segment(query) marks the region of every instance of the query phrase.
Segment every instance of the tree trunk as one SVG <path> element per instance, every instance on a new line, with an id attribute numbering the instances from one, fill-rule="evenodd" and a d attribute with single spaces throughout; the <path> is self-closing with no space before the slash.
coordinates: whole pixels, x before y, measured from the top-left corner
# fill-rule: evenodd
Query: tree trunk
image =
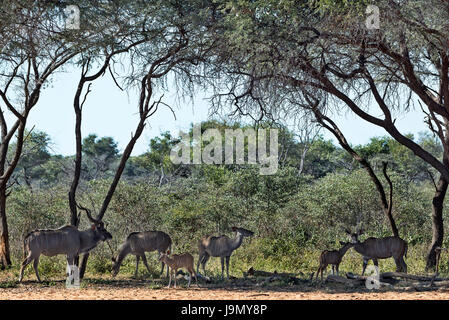
<path id="1" fill-rule="evenodd" d="M 441 176 L 436 187 L 436 191 L 432 201 L 432 240 L 426 259 L 426 269 L 428 270 L 433 269 L 436 265 L 436 253 L 435 249 L 442 246 L 444 233 L 443 222 L 443 213 L 444 201 L 448 186 L 448 182 Z"/>
<path id="2" fill-rule="evenodd" d="M 83 255 L 81 262 L 80 270 L 79 273 L 80 279 L 83 279 L 84 277 L 85 271 L 87 266 L 87 262 L 89 257 L 89 253 L 87 253 Z M 76 257 L 79 258 L 79 257 L 80 256 Z"/>
<path id="3" fill-rule="evenodd" d="M 9 236 L 7 223 L 6 210 L 6 187 L 0 187 L 0 268 L 3 269 L 11 265 L 10 255 Z"/>
<path id="4" fill-rule="evenodd" d="M 105 198 L 99 214 L 96 218 L 98 220 L 102 220 L 105 213 L 114 193 L 126 165 L 126 163 L 130 156 L 134 146 L 136 142 L 142 133 L 145 125 L 145 121 L 147 117 L 148 112 L 142 116 L 140 121 L 137 127 L 135 135 L 132 137 L 124 151 L 120 162 L 115 174 L 113 182 L 111 184 L 107 194 Z M 84 273 L 86 269 L 89 256 L 89 253 L 83 255 L 80 267 L 80 276 L 81 280 L 84 276 Z"/>

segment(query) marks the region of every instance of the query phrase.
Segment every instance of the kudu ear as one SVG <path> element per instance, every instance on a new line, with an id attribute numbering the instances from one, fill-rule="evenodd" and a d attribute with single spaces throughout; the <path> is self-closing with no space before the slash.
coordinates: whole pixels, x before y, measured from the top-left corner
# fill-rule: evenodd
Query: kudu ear
<path id="1" fill-rule="evenodd" d="M 358 231 L 358 235 L 362 235 L 364 232 L 363 228 L 362 228 Z"/>
<path id="2" fill-rule="evenodd" d="M 95 224 L 92 224 L 91 227 L 92 230 L 95 230 L 96 228 Z"/>

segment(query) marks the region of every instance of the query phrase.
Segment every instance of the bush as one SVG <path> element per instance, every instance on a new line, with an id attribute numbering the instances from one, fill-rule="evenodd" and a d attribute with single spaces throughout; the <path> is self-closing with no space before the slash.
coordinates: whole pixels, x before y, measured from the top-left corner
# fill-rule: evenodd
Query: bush
<path id="1" fill-rule="evenodd" d="M 257 269 L 307 273 L 316 271 L 321 250 L 339 248 L 339 240 L 348 240 L 343 228 L 355 227 L 358 222 L 362 223 L 366 231 L 366 236 L 383 236 L 392 235 L 381 207 L 378 193 L 365 170 L 357 170 L 347 173 L 332 173 L 316 180 L 298 176 L 293 168 L 283 168 L 274 176 L 259 176 L 254 167 L 249 166 L 230 170 L 224 169 L 207 170 L 206 178 L 196 173 L 187 178 L 178 179 L 162 186 L 135 179 L 131 182 L 120 182 L 104 218 L 108 230 L 113 236 L 110 245 L 115 253 L 131 231 L 160 230 L 168 233 L 173 241 L 173 253 L 192 252 L 196 261 L 198 240 L 206 234 L 234 236 L 230 230 L 233 225 L 253 230 L 256 234 L 251 240 L 245 239 L 242 247 L 235 251 L 231 259 L 231 273 L 238 276 L 252 266 Z M 15 188 L 8 200 L 8 212 L 13 258 L 21 262 L 23 237 L 29 230 L 55 228 L 68 223 L 70 219 L 66 187 L 55 186 L 45 189 Z M 402 237 L 408 241 L 410 256 L 407 260 L 411 270 L 418 272 L 424 270 L 423 260 L 426 245 L 430 240 L 432 187 L 426 183 L 418 184 L 405 183 L 402 177 L 393 174 L 394 192 L 393 214 L 396 218 Z M 108 189 L 111 180 L 91 180 L 81 186 L 78 196 L 79 202 L 97 212 Z M 110 248 L 105 244 L 100 244 L 92 253 L 87 271 L 96 274 L 108 274 L 112 266 Z M 63 275 L 65 268 L 65 258 L 61 256 L 56 258 L 41 257 L 40 267 L 41 273 Z M 350 250 L 342 265 L 342 270 L 354 271 L 362 268 L 360 255 Z M 131 255 L 121 268 L 121 273 L 129 275 L 134 273 L 135 260 Z M 211 258 L 207 268 L 217 274 L 221 273 L 220 259 Z M 148 261 L 158 275 L 160 266 L 154 253 Z M 83 214 L 79 229 L 86 229 L 91 224 Z M 393 259 L 388 259 L 381 264 L 391 270 L 395 270 Z M 442 270 L 448 270 L 448 264 L 442 262 Z"/>

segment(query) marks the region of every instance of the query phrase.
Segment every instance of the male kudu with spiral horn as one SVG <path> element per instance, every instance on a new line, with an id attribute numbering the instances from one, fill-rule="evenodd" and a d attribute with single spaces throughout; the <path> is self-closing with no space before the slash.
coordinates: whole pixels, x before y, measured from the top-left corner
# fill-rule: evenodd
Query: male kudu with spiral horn
<path id="1" fill-rule="evenodd" d="M 27 234 L 24 240 L 24 252 L 26 257 L 21 266 L 19 282 L 22 281 L 25 267 L 34 260 L 33 264 L 37 279 L 41 281 L 39 276 L 38 269 L 39 258 L 41 254 L 48 256 L 53 256 L 63 254 L 67 255 L 67 262 L 69 266 L 74 265 L 75 257 L 81 254 L 85 254 L 95 248 L 100 241 L 105 241 L 112 238 L 112 235 L 106 230 L 102 221 L 93 218 L 89 210 L 77 204 L 79 209 L 84 210 L 92 223 L 91 228 L 83 231 L 78 230 L 76 226 L 67 225 L 57 229 L 41 230 L 34 230 Z"/>

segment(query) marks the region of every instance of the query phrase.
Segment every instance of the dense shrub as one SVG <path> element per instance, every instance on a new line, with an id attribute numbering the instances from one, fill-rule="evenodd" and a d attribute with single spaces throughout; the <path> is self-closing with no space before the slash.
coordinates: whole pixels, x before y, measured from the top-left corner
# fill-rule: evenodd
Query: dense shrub
<path id="1" fill-rule="evenodd" d="M 176 180 L 160 186 L 147 181 L 136 180 L 120 183 L 104 218 L 107 228 L 113 235 L 110 245 L 115 252 L 131 231 L 160 230 L 167 232 L 173 238 L 173 252 L 191 251 L 197 260 L 197 241 L 205 234 L 226 234 L 232 237 L 231 227 L 235 225 L 254 230 L 256 235 L 250 240 L 245 240 L 241 248 L 235 252 L 231 261 L 231 271 L 237 275 L 249 267 L 296 272 L 311 272 L 315 270 L 321 250 L 339 248 L 338 241 L 347 239 L 343 229 L 349 227 L 355 228 L 357 223 L 363 224 L 367 236 L 386 236 L 392 234 L 380 205 L 378 193 L 364 170 L 355 170 L 349 173 L 332 173 L 313 181 L 306 177 L 299 176 L 290 168 L 281 169 L 275 176 L 259 176 L 256 168 L 248 167 L 223 173 L 221 169 L 214 173 L 214 169 L 209 169 L 208 174 L 196 175 Z M 67 191 L 64 187 L 57 186 L 47 189 L 16 188 L 8 199 L 8 211 L 13 257 L 16 261 L 22 259 L 22 239 L 28 231 L 38 228 L 56 228 L 69 222 Z M 417 261 L 406 260 L 419 272 L 424 270 L 423 258 L 426 246 L 429 242 L 431 223 L 430 219 L 432 187 L 425 183 L 418 184 L 406 183 L 401 176 L 392 175 L 394 186 L 394 212 L 401 234 L 411 245 L 410 254 Z M 106 180 L 90 180 L 82 185 L 78 198 L 81 203 L 92 208 L 95 214 L 100 206 L 110 182 Z M 107 244 L 100 244 L 92 253 L 88 271 L 95 273 L 109 273 L 111 265 L 111 252 Z M 351 250 L 346 261 L 342 266 L 343 270 L 362 267 L 360 256 Z M 42 272 L 55 272 L 62 267 L 64 258 L 60 256 L 56 268 L 49 265 L 55 259 L 41 258 Z M 150 266 L 159 271 L 159 265 L 155 258 L 150 258 Z M 135 268 L 125 265 L 121 272 L 132 274 Z M 83 216 L 80 229 L 88 228 L 89 224 L 87 218 Z M 219 259 L 212 259 L 210 265 L 218 271 Z M 383 262 L 385 267 L 394 269 L 394 261 Z M 127 264 L 134 264 L 133 260 L 127 258 Z M 448 269 L 445 263 L 441 270 Z"/>

